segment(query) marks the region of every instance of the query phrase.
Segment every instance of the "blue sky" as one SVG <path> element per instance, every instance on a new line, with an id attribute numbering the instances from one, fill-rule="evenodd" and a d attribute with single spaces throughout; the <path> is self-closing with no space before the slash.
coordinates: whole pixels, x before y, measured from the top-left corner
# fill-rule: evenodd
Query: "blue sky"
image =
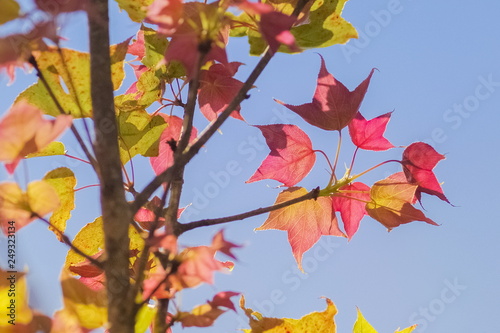
<path id="1" fill-rule="evenodd" d="M 379 332 L 389 332 L 418 323 L 417 333 L 470 332 L 492 332 L 500 306 L 499 221 L 497 188 L 500 184 L 499 168 L 500 78 L 499 3 L 492 1 L 462 1 L 446 2 L 379 0 L 367 2 L 352 0 L 346 4 L 343 16 L 359 30 L 360 38 L 345 45 L 305 52 L 297 56 L 278 54 L 251 91 L 251 98 L 242 104 L 242 114 L 250 124 L 291 123 L 298 125 L 311 136 L 314 147 L 333 154 L 337 143 L 336 134 L 316 129 L 271 99 L 277 98 L 291 104 L 310 102 L 319 66 L 318 52 L 324 56 L 329 71 L 352 90 L 373 68 L 377 68 L 360 111 L 369 119 L 394 110 L 385 136 L 396 146 L 418 141 L 428 142 L 447 157 L 434 169 L 453 207 L 434 197 L 424 196 L 423 203 L 426 215 L 441 225 L 436 227 L 420 222 L 404 225 L 388 233 L 382 225 L 366 216 L 359 231 L 349 243 L 345 239 L 324 237 L 303 257 L 306 274 L 298 273 L 284 231 L 252 231 L 266 219 L 260 216 L 224 226 L 227 239 L 246 246 L 236 252 L 239 260 L 231 275 L 217 275 L 215 286 L 205 286 L 183 293 L 178 305 L 185 310 L 210 298 L 218 291 L 230 290 L 244 293 L 249 306 L 267 316 L 298 318 L 312 311 L 321 311 L 326 307 L 322 295 L 336 302 L 339 312 L 336 318 L 339 332 L 350 332 L 356 316 L 356 305 Z M 279 191 L 274 180 L 244 184 L 268 153 L 257 129 L 231 118 L 188 167 L 182 205 L 192 204 L 185 220 L 228 215 L 271 204 Z M 67 250 L 37 221 L 18 233 L 18 257 L 30 270 L 32 304 L 49 315 L 60 306 L 57 278 Z M 80 187 L 95 182 L 88 167 L 64 158 L 30 160 L 20 167 L 14 178 L 22 183 L 43 177 L 46 172 L 58 166 L 69 166 L 78 174 Z M 77 193 L 78 206 L 68 224 L 68 234 L 75 235 L 81 227 L 98 216 L 95 188 Z M 6 87 L 8 80 L 1 76 L 0 112 L 6 112 L 17 94 L 35 80 L 34 74 L 19 73 L 13 86 Z M 69 47 L 85 50 L 84 19 L 81 14 L 63 20 Z M 230 40 L 229 60 L 247 63 L 240 69 L 239 78 L 244 79 L 258 59 L 247 57 L 246 39 Z M 184 330 L 188 332 L 234 332 L 238 328 L 246 328 L 244 315 L 228 313 L 221 317 L 214 328 Z M 356 166 L 359 171 L 385 160 L 400 157 L 402 148 L 382 153 L 359 152 Z M 113 15 L 112 42 L 119 42 L 133 35 L 138 27 L 122 15 Z M 179 243 L 189 246 L 207 243 L 220 227 L 211 227 L 185 234 Z M 323 186 L 329 178 L 321 164 L 300 184 L 308 188 Z M 399 170 L 397 165 L 390 164 L 361 179 L 369 184 Z M 136 178 L 145 182 L 152 176 L 147 163 L 137 162 Z M 349 163 L 352 149 L 347 143 L 339 164 Z M 195 123 L 201 130 L 207 123 L 200 116 Z M 13 179 L 1 170 L 1 180 Z M 0 248 L 6 248 L 6 240 L 0 237 Z M 67 134 L 70 148 L 78 150 Z"/>

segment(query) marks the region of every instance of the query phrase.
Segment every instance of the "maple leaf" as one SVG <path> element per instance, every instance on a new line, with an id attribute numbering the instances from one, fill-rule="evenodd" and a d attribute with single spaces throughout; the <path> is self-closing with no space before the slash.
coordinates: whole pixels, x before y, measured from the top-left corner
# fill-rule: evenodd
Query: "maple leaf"
<path id="1" fill-rule="evenodd" d="M 253 175 L 246 182 L 248 183 L 265 179 L 273 179 L 278 181 L 289 187 L 293 186 L 302 180 L 311 170 L 314 165 L 316 158 L 311 141 L 305 132 L 295 125 L 274 124 L 270 125 L 254 126 L 261 130 L 271 151 Z"/>
<path id="2" fill-rule="evenodd" d="M 341 217 L 347 237 L 350 240 L 357 231 L 359 227 L 360 222 L 364 215 L 368 215 L 365 208 L 366 203 L 370 201 L 370 187 L 360 182 L 356 182 L 340 188 L 338 193 L 331 197 L 334 211 L 340 212 Z"/>
<path id="3" fill-rule="evenodd" d="M 158 32 L 165 35 L 170 36 L 176 31 L 177 27 L 181 24 L 183 20 L 184 8 L 183 0 L 156 0 L 148 9 L 146 18 L 146 22 L 158 25 Z"/>
<path id="4" fill-rule="evenodd" d="M 25 226 L 37 218 L 37 216 L 44 216 L 58 208 L 59 204 L 59 199 L 57 194 L 53 187 L 46 181 L 41 180 L 39 181 L 34 181 L 28 184 L 26 192 L 21 189 L 17 183 L 9 182 L 0 183 L 0 227 L 6 235 L 9 225 L 9 221 L 15 221 L 16 231 Z"/>
<path id="5" fill-rule="evenodd" d="M 180 290 L 184 288 L 193 288 L 204 282 L 206 283 L 213 284 L 213 273 L 216 271 L 224 271 L 226 268 L 222 263 L 214 258 L 215 252 L 216 252 L 212 247 L 204 246 L 200 246 L 196 247 L 190 247 L 183 250 L 179 255 L 180 264 L 175 274 L 169 275 L 169 280 L 173 288 L 177 290 Z"/>
<path id="6" fill-rule="evenodd" d="M 60 115 L 53 120 L 44 119 L 42 111 L 36 107 L 23 101 L 14 104 L 4 117 L 0 121 L 0 161 L 13 164 L 15 166 L 24 156 L 41 150 L 58 137 L 72 124 L 72 117 L 67 115 Z M 8 169 L 12 173 L 15 167 Z"/>
<path id="7" fill-rule="evenodd" d="M 71 218 L 71 212 L 75 207 L 75 195 L 74 188 L 77 182 L 73 172 L 69 168 L 61 167 L 48 172 L 44 177 L 43 180 L 53 186 L 60 200 L 60 205 L 52 214 L 49 221 L 52 225 L 48 228 L 54 232 L 59 241 L 62 241 L 61 235 L 54 227 L 63 232 L 66 228 L 66 222 Z"/>
<path id="8" fill-rule="evenodd" d="M 383 135 L 390 118 L 392 112 L 387 113 L 367 121 L 359 111 L 348 125 L 349 133 L 353 143 L 359 148 L 367 150 L 380 151 L 386 150 L 394 147 Z"/>
<path id="9" fill-rule="evenodd" d="M 220 292 L 213 297 L 213 300 L 201 305 L 197 306 L 190 311 L 192 312 L 179 312 L 173 320 L 181 322 L 183 327 L 211 327 L 217 318 L 227 310 L 220 309 L 223 307 L 236 311 L 233 303 L 230 298 L 241 294 L 240 293 L 227 291 L 225 292 Z"/>
<path id="10" fill-rule="evenodd" d="M 259 29 L 269 46 L 270 50 L 272 53 L 276 52 L 281 44 L 286 45 L 293 52 L 299 52 L 300 50 L 295 41 L 295 36 L 289 31 L 297 19 L 296 17 L 287 15 L 283 13 L 275 11 L 263 13 L 259 22 Z"/>
<path id="11" fill-rule="evenodd" d="M 233 243 L 226 241 L 223 234 L 223 230 L 221 230 L 213 237 L 211 247 L 216 251 L 218 251 L 234 259 L 236 259 L 236 258 L 232 252 L 231 252 L 233 248 L 240 248 L 241 246 L 242 245 L 237 245 Z"/>
<path id="12" fill-rule="evenodd" d="M 416 183 L 418 186 L 416 193 L 418 199 L 420 200 L 422 192 L 425 193 L 436 196 L 442 200 L 449 203 L 449 201 L 444 194 L 442 189 L 432 169 L 436 166 L 439 161 L 445 159 L 444 155 L 437 153 L 433 147 L 423 142 L 415 142 L 406 148 L 403 153 L 402 163 L 404 172 L 408 181 L 411 183 Z"/>
<path id="13" fill-rule="evenodd" d="M 242 63 L 236 62 L 231 62 L 226 65 L 220 64 L 212 64 L 208 70 L 201 71 L 200 80 L 200 86 L 198 94 L 198 101 L 202 114 L 210 121 L 215 120 L 219 114 L 225 109 L 234 98 L 242 86 L 243 83 L 233 77 Z M 231 115 L 233 117 L 237 119 L 243 120 L 239 112 L 241 108 L 239 105 Z"/>
<path id="14" fill-rule="evenodd" d="M 377 332 L 373 327 L 364 317 L 358 307 L 357 309 L 357 318 L 353 328 L 353 333 L 377 333 Z"/>
<path id="15" fill-rule="evenodd" d="M 145 18 L 147 13 L 146 12 L 147 8 L 152 4 L 154 0 L 115 0 L 118 4 L 120 8 L 126 11 L 132 21 L 137 22 L 142 22 Z"/>
<path id="16" fill-rule="evenodd" d="M 390 230 L 400 225 L 414 221 L 422 221 L 434 225 L 438 225 L 432 220 L 426 217 L 422 212 L 411 205 L 417 201 L 415 195 L 418 185 L 408 183 L 404 174 L 401 172 L 392 175 L 385 179 L 377 182 L 372 186 L 370 192 L 371 202 L 366 204 L 366 210 L 371 217 L 378 221 Z"/>
<path id="17" fill-rule="evenodd" d="M 160 114 L 168 125 L 163 131 L 160 137 L 159 146 L 159 151 L 158 156 L 150 157 L 150 163 L 154 171 L 157 175 L 161 173 L 173 164 L 173 152 L 172 148 L 175 147 L 177 142 L 180 138 L 181 133 L 182 129 L 182 119 L 176 116 L 169 116 L 164 114 Z M 194 127 L 191 133 L 190 141 L 194 140 L 197 135 L 197 131 Z"/>
<path id="18" fill-rule="evenodd" d="M 277 210 L 271 211 L 263 225 L 254 230 L 266 230 L 273 229 L 287 231 L 288 235 L 288 240 L 291 246 L 293 254 L 298 264 L 299 269 L 303 270 L 301 262 L 303 254 L 313 246 L 319 239 L 322 235 L 345 236 L 339 228 L 338 223 L 332 208 L 332 201 L 330 197 L 320 197 L 315 200 L 306 200 Z M 297 187 L 291 187 L 281 192 L 275 201 L 275 205 L 304 195 L 308 193 L 305 188 Z"/>
<path id="19" fill-rule="evenodd" d="M 327 71 L 323 57 L 320 54 L 321 62 L 321 67 L 318 75 L 316 91 L 315 91 L 312 102 L 296 106 L 292 105 L 276 100 L 275 101 L 283 105 L 299 115 L 306 121 L 312 125 L 325 130 L 340 130 L 348 125 L 357 113 L 367 90 L 374 71 L 373 69 L 366 79 L 352 92 L 347 89 L 341 82 L 337 80 Z"/>
<path id="20" fill-rule="evenodd" d="M 165 59 L 168 63 L 175 60 L 181 62 L 185 69 L 189 79 L 197 69 L 195 66 L 200 52 L 200 48 L 208 51 L 203 59 L 202 64 L 213 59 L 224 64 L 228 63 L 225 47 L 227 43 L 229 35 L 229 22 L 220 11 L 218 2 L 208 4 L 197 2 L 191 2 L 184 5 L 184 21 L 176 30 L 165 53 Z"/>
<path id="21" fill-rule="evenodd" d="M 304 316 L 299 319 L 263 317 L 260 313 L 245 307 L 245 299 L 243 294 L 240 299 L 240 306 L 249 319 L 249 323 L 251 328 L 242 330 L 247 333 L 259 333 L 264 332 L 268 333 L 301 332 L 336 332 L 336 325 L 333 317 L 337 314 L 337 310 L 333 302 L 329 299 L 325 298 L 327 305 L 326 309 L 322 312 L 313 312 Z"/>
<path id="22" fill-rule="evenodd" d="M 95 329 L 103 326 L 107 321 L 107 302 L 106 291 L 104 288 L 97 290 L 93 290 L 78 279 L 71 277 L 69 273 L 63 269 L 61 276 L 61 284 L 63 296 L 64 309 L 67 310 L 70 315 L 75 317 L 80 326 L 87 329 Z"/>

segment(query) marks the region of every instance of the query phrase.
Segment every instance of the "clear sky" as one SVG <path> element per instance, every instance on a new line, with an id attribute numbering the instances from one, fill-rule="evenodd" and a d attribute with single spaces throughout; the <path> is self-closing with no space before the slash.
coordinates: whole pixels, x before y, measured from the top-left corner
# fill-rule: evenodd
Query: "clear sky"
<path id="1" fill-rule="evenodd" d="M 439 223 L 439 227 L 417 222 L 402 226 L 389 233 L 381 224 L 367 217 L 362 222 L 359 231 L 350 242 L 340 238 L 324 237 L 304 257 L 305 275 L 298 272 L 284 231 L 252 231 L 266 219 L 263 215 L 224 226 L 227 239 L 246 246 L 236 252 L 239 261 L 231 275 L 217 275 L 215 286 L 205 286 L 183 293 L 180 307 L 185 310 L 210 298 L 218 291 L 230 290 L 245 293 L 247 305 L 267 316 L 299 318 L 308 312 L 325 310 L 325 303 L 321 296 L 332 298 L 340 311 L 336 318 L 339 332 L 350 332 L 356 316 L 356 305 L 379 332 L 392 332 L 397 328 L 419 323 L 418 333 L 495 332 L 500 304 L 500 241 L 500 216 L 498 205 L 500 125 L 500 3 L 495 1 L 471 1 L 351 0 L 346 5 L 343 16 L 359 30 L 360 38 L 345 45 L 305 52 L 299 56 L 278 55 L 257 82 L 250 99 L 242 103 L 242 114 L 250 124 L 291 123 L 298 125 L 310 135 L 315 147 L 333 154 L 337 143 L 336 134 L 316 129 L 271 99 L 277 98 L 291 104 L 310 102 L 319 66 L 318 52 L 324 56 L 329 71 L 352 90 L 373 68 L 377 68 L 360 111 L 369 118 L 394 110 L 385 136 L 396 146 L 422 141 L 428 142 L 447 157 L 434 169 L 453 207 L 434 197 L 424 196 L 423 203 L 426 215 Z M 276 181 L 266 181 L 244 184 L 268 153 L 258 130 L 231 118 L 221 131 L 189 165 L 182 205 L 192 204 L 184 217 L 184 221 L 228 215 L 272 204 L 279 190 Z M 30 270 L 32 304 L 49 315 L 61 305 L 57 278 L 67 251 L 40 222 L 36 222 L 18 233 L 19 258 Z M 78 187 L 94 183 L 88 167 L 63 158 L 31 160 L 20 167 L 14 178 L 22 183 L 43 177 L 46 172 L 58 166 L 70 166 L 79 176 Z M 68 234 L 75 235 L 81 227 L 98 216 L 96 191 L 94 187 L 77 193 L 77 208 L 68 224 Z M 17 94 L 36 79 L 34 75 L 18 72 L 18 78 L 12 86 L 7 87 L 8 78 L 0 77 L 0 112 L 6 112 Z M 70 47 L 86 51 L 85 20 L 81 14 L 63 20 L 67 26 L 63 31 Z M 225 314 L 210 329 L 185 329 L 186 332 L 232 332 L 247 327 L 242 312 Z M 229 60 L 247 63 L 240 69 L 239 78 L 244 79 L 258 59 L 248 57 L 246 39 L 230 40 Z M 113 16 L 113 42 L 119 42 L 133 35 L 138 28 L 122 14 Z M 358 171 L 387 159 L 399 158 L 402 148 L 383 153 L 359 152 L 357 165 Z M 220 226 L 186 233 L 179 241 L 185 245 L 207 244 Z M 324 186 L 328 177 L 321 164 L 300 185 L 310 188 Z M 369 184 L 399 170 L 395 164 L 362 178 Z M 145 181 L 153 175 L 146 163 L 137 163 L 136 178 Z M 236 162 L 237 166 L 227 185 L 221 181 L 221 173 Z M 350 162 L 350 148 L 347 144 L 340 165 Z M 200 116 L 195 123 L 201 130 L 207 123 Z M 1 180 L 12 180 L 5 171 L 0 170 Z M 6 247 L 5 239 L 0 236 L 0 250 Z"/>

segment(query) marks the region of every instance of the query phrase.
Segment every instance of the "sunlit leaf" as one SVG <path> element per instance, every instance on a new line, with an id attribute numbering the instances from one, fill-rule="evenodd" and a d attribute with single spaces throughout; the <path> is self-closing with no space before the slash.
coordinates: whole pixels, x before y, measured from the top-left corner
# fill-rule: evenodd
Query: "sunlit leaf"
<path id="1" fill-rule="evenodd" d="M 13 20 L 19 17 L 20 6 L 19 5 L 15 0 L 0 0 L 0 9 L 1 7 L 0 16 L 0 25 L 12 20 Z"/>
<path id="2" fill-rule="evenodd" d="M 146 16 L 146 10 L 148 6 L 152 4 L 154 0 L 115 0 L 118 4 L 120 8 L 126 11 L 132 21 L 137 22 L 141 22 Z"/>
<path id="3" fill-rule="evenodd" d="M 76 179 L 73 172 L 68 168 L 62 167 L 51 171 L 45 175 L 43 179 L 53 187 L 57 193 L 60 203 L 59 207 L 54 211 L 49 220 L 53 226 L 59 230 L 64 232 L 66 228 L 66 222 L 71 218 L 71 212 L 75 207 L 75 198 L 74 189 L 76 185 Z M 51 227 L 48 228 L 55 232 L 57 238 L 61 241 L 61 237 L 59 233 Z"/>

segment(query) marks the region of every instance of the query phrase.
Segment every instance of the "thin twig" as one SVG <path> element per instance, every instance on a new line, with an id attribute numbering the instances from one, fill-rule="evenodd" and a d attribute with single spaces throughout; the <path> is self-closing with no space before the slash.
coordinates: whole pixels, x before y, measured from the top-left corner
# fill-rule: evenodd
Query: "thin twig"
<path id="1" fill-rule="evenodd" d="M 33 217 L 34 216 L 39 219 L 46 223 L 51 229 L 55 230 L 61 239 L 63 243 L 67 245 L 76 253 L 81 256 L 85 258 L 91 263 L 97 267 L 103 270 L 104 270 L 104 263 L 97 260 L 86 254 L 72 243 L 69 238 L 65 233 L 55 226 L 48 220 L 44 218 L 36 213 L 33 213 Z"/>
<path id="2" fill-rule="evenodd" d="M 35 58 L 32 55 L 29 60 L 30 64 L 34 67 L 40 80 L 46 89 L 49 95 L 53 101 L 61 115 L 67 115 L 64 109 L 61 105 L 58 100 L 44 76 L 37 63 Z M 93 168 L 97 171 L 98 170 L 96 161 L 94 157 L 90 152 L 88 148 L 74 125 L 71 125 L 71 130 L 85 154 Z"/>
<path id="3" fill-rule="evenodd" d="M 238 220 L 242 220 L 251 217 L 269 212 L 279 209 L 304 201 L 317 198 L 320 192 L 319 187 L 312 190 L 304 195 L 281 203 L 266 207 L 260 208 L 250 211 L 243 213 L 225 217 L 220 218 L 199 220 L 184 224 L 180 224 L 180 232 L 181 234 L 187 231 L 192 230 L 196 228 L 207 226 L 211 226 L 230 222 Z"/>

